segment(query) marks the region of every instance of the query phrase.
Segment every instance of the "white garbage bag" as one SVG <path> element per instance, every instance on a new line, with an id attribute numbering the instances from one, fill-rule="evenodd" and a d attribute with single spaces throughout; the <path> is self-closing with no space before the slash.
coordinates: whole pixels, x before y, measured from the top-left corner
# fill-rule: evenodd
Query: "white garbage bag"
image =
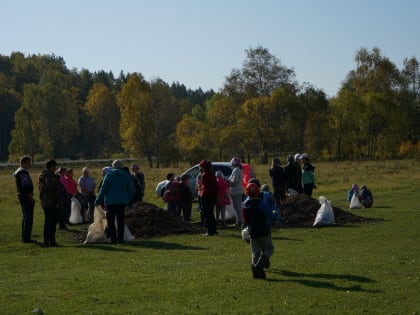
<path id="1" fill-rule="evenodd" d="M 334 225 L 335 223 L 335 218 L 333 209 L 330 201 L 325 198 L 327 197 L 321 196 L 319 198 L 319 202 L 321 206 L 317 213 L 313 226 L 323 226 Z"/>
<path id="2" fill-rule="evenodd" d="M 363 207 L 359 198 L 356 193 L 353 193 L 353 195 L 350 202 L 349 208 L 352 209 L 361 209 Z"/>
<path id="3" fill-rule="evenodd" d="M 99 205 L 95 207 L 94 212 L 94 221 L 93 223 L 89 225 L 88 232 L 86 239 L 84 243 L 84 244 L 89 243 L 105 243 L 109 242 L 105 234 L 105 230 L 107 226 L 106 214 L 104 210 L 101 206 L 100 207 Z"/>
<path id="4" fill-rule="evenodd" d="M 71 199 L 71 214 L 69 220 L 70 223 L 75 224 L 79 224 L 83 222 L 83 217 L 82 219 L 81 211 L 82 207 L 81 204 L 77 198 L 73 196 Z"/>
<path id="5" fill-rule="evenodd" d="M 230 204 L 228 205 L 226 205 L 225 214 L 225 219 L 230 219 L 235 218 L 237 219 L 236 212 L 233 206 L 233 203 L 231 198 L 229 194 Z M 239 221 L 235 221 L 237 222 Z"/>

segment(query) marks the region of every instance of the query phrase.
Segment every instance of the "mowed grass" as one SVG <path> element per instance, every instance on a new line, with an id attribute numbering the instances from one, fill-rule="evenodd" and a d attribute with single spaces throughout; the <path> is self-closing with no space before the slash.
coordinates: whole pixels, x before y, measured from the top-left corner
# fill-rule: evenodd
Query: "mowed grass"
<path id="1" fill-rule="evenodd" d="M 324 194 L 336 206 L 347 211 L 346 192 L 352 183 L 365 184 L 372 190 L 375 198 L 374 208 L 350 211 L 356 214 L 383 220 L 377 223 L 321 228 L 301 228 L 273 229 L 275 252 L 272 258 L 267 280 L 252 280 L 250 268 L 250 247 L 240 239 L 240 229 L 219 229 L 219 236 L 181 235 L 145 240 L 138 240 L 122 245 L 95 244 L 82 246 L 74 237 L 84 226 L 73 226 L 70 232 L 57 232 L 57 240 L 65 247 L 48 249 L 20 243 L 21 211 L 17 200 L 12 168 L 0 169 L 0 314 L 29 314 L 37 307 L 47 314 L 420 314 L 420 162 L 412 160 L 399 161 L 323 163 L 314 162 L 318 188 L 314 192 L 315 199 Z M 146 201 L 163 207 L 162 201 L 154 194 L 154 187 L 169 171 L 179 173 L 189 166 L 183 165 L 175 169 L 144 169 L 147 183 Z M 38 201 L 35 210 L 34 237 L 42 242 L 43 214 Z M 268 165 L 254 165 L 255 171 L 262 183 L 269 183 Z M 103 165 L 89 165 L 98 183 Z M 35 182 L 42 169 L 34 168 L 30 171 Z M 75 165 L 75 175 L 79 176 L 82 165 Z M 198 213 L 194 210 L 194 218 L 198 221 Z"/>

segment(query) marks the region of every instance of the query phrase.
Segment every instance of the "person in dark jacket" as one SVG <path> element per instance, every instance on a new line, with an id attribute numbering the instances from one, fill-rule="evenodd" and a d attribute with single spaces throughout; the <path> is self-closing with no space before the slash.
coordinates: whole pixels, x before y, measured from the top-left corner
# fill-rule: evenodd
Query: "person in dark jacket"
<path id="1" fill-rule="evenodd" d="M 202 176 L 201 181 L 201 188 L 200 193 L 201 203 L 203 210 L 203 215 L 205 220 L 205 224 L 207 231 L 206 236 L 213 236 L 217 234 L 216 227 L 216 222 L 214 213 L 214 209 L 217 199 L 217 181 L 215 176 L 212 170 L 212 165 L 210 161 L 206 160 L 201 160 L 199 164 L 200 170 Z"/>
<path id="2" fill-rule="evenodd" d="M 243 222 L 247 225 L 250 236 L 250 241 L 252 256 L 251 266 L 253 277 L 263 279 L 267 277 L 263 268 L 270 268 L 270 261 L 269 259 L 272 255 L 274 251 L 274 247 L 271 236 L 271 231 L 269 223 L 268 223 L 264 204 L 263 200 L 259 198 L 259 187 L 254 183 L 249 183 L 246 187 L 246 193 L 248 197 L 245 201 L 242 210 Z"/>
<path id="3" fill-rule="evenodd" d="M 278 209 L 280 209 L 282 201 L 284 201 L 286 196 L 286 184 L 285 186 L 286 181 L 284 169 L 281 167 L 281 163 L 279 158 L 273 158 L 271 167 L 269 170 L 269 174 L 271 178 L 272 182 L 274 197 L 275 202 Z"/>
<path id="4" fill-rule="evenodd" d="M 123 169 L 124 167 L 122 161 L 118 160 L 114 160 L 112 164 L 112 169 L 105 173 L 105 177 L 98 195 L 95 201 L 95 206 L 98 205 L 104 204 L 106 211 L 108 230 L 112 243 L 116 243 L 118 239 L 118 243 L 124 243 L 124 237 L 125 221 L 124 223 L 125 210 L 127 206 L 131 207 L 133 200 L 135 190 L 133 181 L 130 173 Z M 118 228 L 115 227 L 115 217 L 117 221 Z"/>
<path id="5" fill-rule="evenodd" d="M 370 190 L 364 185 L 361 186 L 360 196 L 360 200 L 364 207 L 367 208 L 371 208 L 373 204 L 373 196 Z"/>
<path id="6" fill-rule="evenodd" d="M 20 160 L 20 166 L 13 174 L 16 180 L 16 184 L 18 196 L 19 201 L 21 206 L 23 218 L 22 217 L 21 232 L 22 243 L 35 243 L 36 241 L 32 239 L 32 232 L 35 202 L 33 194 L 33 184 L 30 175 L 28 171 L 32 164 L 32 159 L 28 156 L 23 156 Z"/>
<path id="7" fill-rule="evenodd" d="M 285 175 L 285 179 L 286 190 L 287 192 L 290 188 L 291 189 L 295 190 L 298 194 L 303 192 L 302 181 L 302 174 L 300 166 L 297 163 L 293 156 L 289 155 L 288 157 L 287 155 L 287 160 L 288 164 L 284 167 Z M 300 157 L 300 154 L 298 154 L 297 157 Z"/>
<path id="8" fill-rule="evenodd" d="M 44 234 L 44 247 L 57 247 L 61 246 L 56 243 L 56 226 L 59 220 L 61 205 L 62 207 L 62 188 L 59 177 L 55 172 L 57 168 L 57 162 L 54 160 L 50 160 L 46 162 L 46 167 L 39 177 L 39 188 L 41 204 L 44 211 L 45 218 L 43 236 Z"/>

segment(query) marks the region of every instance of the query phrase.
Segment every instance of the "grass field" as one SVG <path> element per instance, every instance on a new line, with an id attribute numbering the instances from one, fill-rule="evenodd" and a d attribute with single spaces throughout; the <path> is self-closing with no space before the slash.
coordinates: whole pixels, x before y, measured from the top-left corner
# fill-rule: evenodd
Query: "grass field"
<path id="1" fill-rule="evenodd" d="M 314 192 L 314 198 L 324 195 L 336 206 L 347 209 L 346 192 L 352 183 L 365 184 L 373 191 L 375 202 L 373 209 L 351 210 L 356 214 L 384 220 L 378 223 L 324 228 L 294 228 L 273 230 L 275 252 L 272 258 L 267 280 L 256 280 L 251 278 L 249 245 L 241 240 L 239 229 L 229 228 L 221 230 L 215 238 L 198 235 L 187 235 L 135 241 L 122 245 L 99 244 L 85 245 L 76 242 L 72 236 L 84 227 L 75 225 L 70 232 L 57 232 L 57 241 L 65 247 L 45 249 L 35 244 L 21 244 L 20 239 L 21 212 L 16 196 L 16 190 L 11 168 L 0 168 L 0 314 L 30 314 L 36 307 L 49 314 L 420 314 L 420 162 L 412 160 L 398 161 L 325 163 L 315 163 L 318 188 Z M 176 169 L 144 169 L 147 183 L 146 201 L 162 206 L 162 201 L 154 195 L 155 185 L 170 171 L 178 173 L 187 167 Z M 38 201 L 35 208 L 34 237 L 42 242 L 43 214 Z M 253 167 L 262 183 L 269 183 L 268 166 L 257 165 Z M 99 182 L 101 165 L 91 165 L 95 177 Z M 30 171 L 35 182 L 42 169 L 34 168 Z M 80 175 L 79 165 L 75 167 L 76 177 Z"/>

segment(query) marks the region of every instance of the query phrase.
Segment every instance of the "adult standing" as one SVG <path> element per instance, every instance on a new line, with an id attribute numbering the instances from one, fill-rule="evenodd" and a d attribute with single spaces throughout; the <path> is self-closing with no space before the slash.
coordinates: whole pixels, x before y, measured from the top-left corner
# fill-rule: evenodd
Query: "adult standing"
<path id="1" fill-rule="evenodd" d="M 279 158 L 274 158 L 272 161 L 271 167 L 269 170 L 269 174 L 271 178 L 272 182 L 273 190 L 274 194 L 274 198 L 277 208 L 280 209 L 281 207 L 281 203 L 285 200 L 286 192 L 285 194 L 286 189 L 285 182 L 286 182 L 284 169 L 281 166 L 281 162 Z"/>
<path id="2" fill-rule="evenodd" d="M 58 222 L 60 214 L 60 210 L 62 205 L 62 188 L 59 177 L 55 172 L 57 168 L 57 162 L 54 160 L 50 160 L 46 162 L 46 165 L 39 178 L 39 188 L 41 204 L 44 211 L 45 218 L 44 223 L 44 229 L 43 233 L 44 237 L 44 247 L 57 247 L 61 246 L 56 243 L 56 226 Z"/>
<path id="3" fill-rule="evenodd" d="M 59 180 L 61 185 L 61 204 L 60 208 L 58 221 L 60 230 L 68 230 L 66 224 L 69 224 L 70 211 L 71 207 L 71 201 L 68 197 L 67 192 L 66 192 L 68 188 L 67 186 L 68 184 L 66 178 L 66 169 L 64 166 L 60 166 L 55 173 L 59 176 Z M 68 213 L 67 211 L 68 208 Z"/>
<path id="4" fill-rule="evenodd" d="M 217 234 L 216 229 L 216 222 L 214 214 L 214 209 L 217 199 L 217 181 L 215 175 L 213 174 L 211 161 L 205 160 L 201 160 L 199 164 L 200 170 L 202 176 L 201 181 L 201 188 L 200 193 L 201 203 L 203 210 L 203 214 L 207 231 L 206 236 L 212 236 Z"/>
<path id="5" fill-rule="evenodd" d="M 131 166 L 132 174 L 134 179 L 135 185 L 135 202 L 142 202 L 144 198 L 145 186 L 145 180 L 144 173 L 140 171 L 139 167 L 137 163 L 133 163 Z"/>
<path id="6" fill-rule="evenodd" d="M 87 220 L 92 221 L 94 217 L 94 205 L 96 197 L 95 192 L 96 185 L 95 181 L 91 175 L 90 177 L 90 172 L 88 168 L 89 167 L 83 167 L 82 171 L 83 175 L 78 179 L 78 184 L 80 188 L 80 193 L 86 198 L 87 204 Z"/>
<path id="7" fill-rule="evenodd" d="M 20 160 L 20 166 L 13 174 L 16 180 L 16 184 L 18 196 L 19 201 L 21 206 L 23 218 L 22 217 L 21 233 L 22 243 L 32 243 L 37 242 L 32 239 L 32 232 L 34 211 L 35 201 L 33 195 L 33 184 L 30 175 L 28 171 L 32 164 L 32 159 L 28 156 L 23 156 Z"/>
<path id="8" fill-rule="evenodd" d="M 123 169 L 123 163 L 119 160 L 114 160 L 112 164 L 112 169 L 107 172 L 98 195 L 95 201 L 95 205 L 105 204 L 108 229 L 112 244 L 117 242 L 122 243 L 124 242 L 124 228 L 125 230 L 124 216 L 126 207 L 131 205 L 133 201 L 134 191 L 134 184 L 133 186 L 131 175 Z M 115 227 L 115 218 L 116 216 L 118 228 Z"/>
<path id="9" fill-rule="evenodd" d="M 288 164 L 284 167 L 286 191 L 290 189 L 294 189 L 297 193 L 301 193 L 303 192 L 302 181 L 302 172 L 299 166 L 292 155 L 288 155 L 290 156 L 287 156 L 287 160 Z M 297 157 L 297 158 L 300 157 L 300 153 Z"/>
<path id="10" fill-rule="evenodd" d="M 228 180 L 230 188 L 230 195 L 232 200 L 232 204 L 234 208 L 236 215 L 237 220 L 236 225 L 238 226 L 242 226 L 242 209 L 243 187 L 242 182 L 243 176 L 241 164 L 239 158 L 233 158 L 231 161 L 232 172 Z"/>

